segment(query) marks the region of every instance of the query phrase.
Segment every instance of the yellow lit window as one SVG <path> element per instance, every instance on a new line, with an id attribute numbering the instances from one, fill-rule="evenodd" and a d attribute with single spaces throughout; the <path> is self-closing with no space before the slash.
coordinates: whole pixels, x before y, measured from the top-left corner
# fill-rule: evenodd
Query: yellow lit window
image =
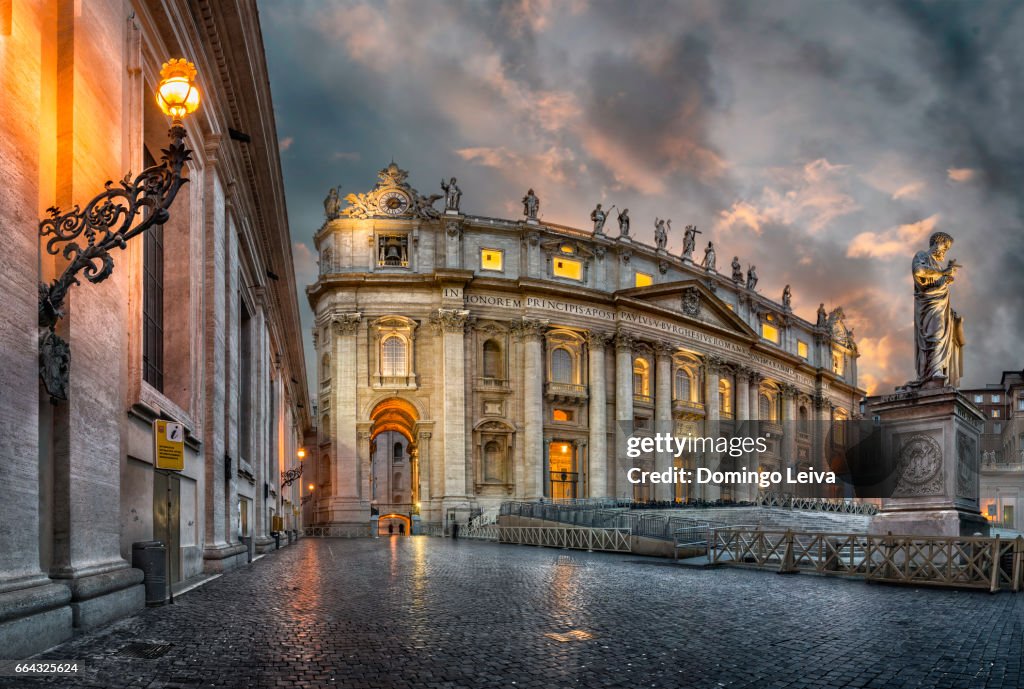
<path id="1" fill-rule="evenodd" d="M 495 249 L 481 249 L 481 270 L 503 271 L 503 251 Z"/>
<path id="2" fill-rule="evenodd" d="M 833 373 L 840 376 L 844 375 L 844 358 L 841 352 L 833 351 Z"/>
<path id="3" fill-rule="evenodd" d="M 553 409 L 553 421 L 562 422 L 569 422 L 573 421 L 573 412 L 568 410 L 558 409 Z"/>
<path id="4" fill-rule="evenodd" d="M 582 263 L 577 260 L 558 258 L 553 259 L 554 268 L 553 271 L 555 276 L 578 280 L 582 280 Z"/>
<path id="5" fill-rule="evenodd" d="M 643 273 L 639 271 L 635 273 L 635 287 L 642 287 L 649 286 L 653 284 L 653 277 L 649 274 Z"/>
<path id="6" fill-rule="evenodd" d="M 779 341 L 779 332 L 776 327 L 767 323 L 762 323 L 761 330 L 761 334 L 763 338 L 777 344 Z"/>
<path id="7" fill-rule="evenodd" d="M 797 345 L 797 349 L 798 355 L 802 358 L 807 359 L 809 354 L 808 345 L 806 342 L 800 341 L 798 339 Z"/>
<path id="8" fill-rule="evenodd" d="M 570 255 L 574 253 L 574 249 L 571 245 L 565 244 L 560 247 L 561 252 L 566 254 L 570 254 Z"/>

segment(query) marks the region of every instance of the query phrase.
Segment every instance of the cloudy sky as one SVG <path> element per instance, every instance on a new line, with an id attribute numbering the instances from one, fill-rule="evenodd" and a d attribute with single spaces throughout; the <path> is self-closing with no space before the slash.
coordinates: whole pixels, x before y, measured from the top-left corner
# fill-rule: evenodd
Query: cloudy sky
<path id="1" fill-rule="evenodd" d="M 966 386 L 998 381 L 1000 370 L 1024 367 L 1024 130 L 1024 4 L 1007 2 L 622 2 L 575 0 L 349 2 L 260 0 L 299 279 L 304 284 L 316 279 L 311 237 L 323 221 L 323 199 L 329 187 L 341 184 L 345 193 L 372 189 L 377 171 L 394 158 L 421 192 L 435 193 L 443 176 L 458 176 L 467 213 L 518 218 L 525 188 L 535 187 L 548 221 L 586 228 L 595 202 L 630 208 L 635 235 L 653 243 L 654 216 L 672 218 L 675 230 L 668 249 L 679 252 L 683 225 L 694 223 L 717 244 L 719 256 L 757 264 L 761 291 L 775 298 L 791 282 L 796 313 L 811 320 L 819 302 L 842 306 L 859 341 L 861 387 L 880 392 L 913 378 L 911 257 L 937 229 L 957 239 L 950 255 L 963 265 L 955 286 L 954 305 L 967 321 Z M 311 315 L 303 293 L 307 348 Z"/>

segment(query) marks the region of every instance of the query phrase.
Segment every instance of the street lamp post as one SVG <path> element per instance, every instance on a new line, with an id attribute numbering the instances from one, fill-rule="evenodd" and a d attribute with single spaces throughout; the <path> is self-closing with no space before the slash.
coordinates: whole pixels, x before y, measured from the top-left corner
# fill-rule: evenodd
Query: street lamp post
<path id="1" fill-rule="evenodd" d="M 82 207 L 78 205 L 64 213 L 56 206 L 48 208 L 49 216 L 39 222 L 39 237 L 46 239 L 45 250 L 52 255 L 61 255 L 69 261 L 63 272 L 51 282 L 39 284 L 38 324 L 41 329 L 39 365 L 40 377 L 52 401 L 67 400 L 70 366 L 70 348 L 68 343 L 54 331 L 62 315 L 65 297 L 73 284 L 80 284 L 78 274 L 82 272 L 86 280 L 95 284 L 105 280 L 113 272 L 114 264 L 110 251 L 116 248 L 124 249 L 129 240 L 156 225 L 162 225 L 170 218 L 169 209 L 182 185 L 189 181 L 180 173 L 192 154 L 183 141 L 187 135 L 182 120 L 198 108 L 200 97 L 195 81 L 197 72 L 193 64 L 184 59 L 171 59 L 163 65 L 156 100 L 163 112 L 172 118 L 169 147 L 163 150 L 160 163 L 144 170 L 132 180 L 130 172 L 116 184 L 107 180 L 104 190 Z M 142 220 L 132 227 L 137 215 L 144 210 Z"/>

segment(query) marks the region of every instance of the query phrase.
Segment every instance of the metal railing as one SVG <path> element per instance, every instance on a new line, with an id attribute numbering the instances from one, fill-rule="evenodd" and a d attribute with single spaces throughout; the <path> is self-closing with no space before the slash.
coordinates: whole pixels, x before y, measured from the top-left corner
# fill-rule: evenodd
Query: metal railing
<path id="1" fill-rule="evenodd" d="M 574 504 L 518 502 L 506 502 L 501 505 L 500 515 L 533 518 L 586 528 L 606 528 L 627 530 L 631 535 L 664 540 L 674 540 L 676 531 L 701 525 L 718 526 L 722 524 L 682 516 L 628 511 L 628 507 L 623 508 L 614 506 L 622 503 L 606 499 L 592 504 L 584 503 Z"/>
<path id="2" fill-rule="evenodd" d="M 562 527 L 519 527 L 491 526 L 485 528 L 493 531 L 498 543 L 509 544 L 530 545 L 592 551 L 631 552 L 630 535 L 628 529 L 609 529 Z"/>
<path id="3" fill-rule="evenodd" d="M 305 537 L 322 538 L 360 538 L 372 535 L 370 525 L 350 525 L 348 526 L 308 526 L 303 528 L 302 532 Z"/>
<path id="4" fill-rule="evenodd" d="M 808 572 L 862 577 L 870 581 L 938 586 L 986 589 L 992 592 L 1008 588 L 1013 591 L 1020 591 L 1024 582 L 1024 537 L 1008 540 L 983 537 L 934 537 L 773 531 L 740 527 L 714 530 L 709 560 L 716 564 L 775 569 L 780 572 Z"/>
<path id="5" fill-rule="evenodd" d="M 855 500 L 843 498 L 801 498 L 783 494 L 771 493 L 759 493 L 754 502 L 755 506 L 776 507 L 837 513 L 866 515 L 871 516 L 877 514 L 878 506 L 872 503 L 859 502 Z"/>

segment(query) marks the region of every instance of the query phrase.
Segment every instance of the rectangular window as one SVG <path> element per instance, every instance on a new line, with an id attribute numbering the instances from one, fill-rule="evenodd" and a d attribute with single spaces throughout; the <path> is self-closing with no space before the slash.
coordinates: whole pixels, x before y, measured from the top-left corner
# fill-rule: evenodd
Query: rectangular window
<path id="1" fill-rule="evenodd" d="M 572 422 L 574 417 L 574 413 L 572 410 L 554 409 L 552 417 L 555 422 Z"/>
<path id="2" fill-rule="evenodd" d="M 761 336 L 765 339 L 777 344 L 779 341 L 779 330 L 774 326 L 767 323 L 761 323 Z"/>
<path id="3" fill-rule="evenodd" d="M 646 430 L 650 429 L 650 425 L 651 419 L 648 417 L 638 416 L 634 416 L 634 430 Z"/>
<path id="4" fill-rule="evenodd" d="M 554 276 L 572 279 L 577 281 L 582 280 L 582 264 L 579 260 L 560 258 L 553 258 L 553 272 Z"/>
<path id="5" fill-rule="evenodd" d="M 974 403 L 979 404 L 983 402 L 983 396 L 981 395 L 974 395 Z"/>
<path id="6" fill-rule="evenodd" d="M 481 249 L 481 257 L 480 266 L 481 270 L 495 271 L 499 272 L 503 271 L 503 251 L 496 249 L 486 249 Z"/>
<path id="7" fill-rule="evenodd" d="M 997 394 L 993 394 L 992 397 L 992 402 L 993 404 L 997 404 L 1001 402 L 1001 396 Z"/>
<path id="8" fill-rule="evenodd" d="M 804 359 L 808 359 L 809 353 L 808 343 L 798 340 L 797 345 L 797 352 L 800 357 Z"/>
<path id="9" fill-rule="evenodd" d="M 1002 430 L 1002 424 L 1000 423 L 994 423 L 993 426 L 993 433 L 996 434 L 1001 434 Z"/>
<path id="10" fill-rule="evenodd" d="M 1018 404 L 1017 409 L 1020 411 L 1024 411 L 1024 397 L 1022 397 L 1018 399 Z"/>
<path id="11" fill-rule="evenodd" d="M 637 271 L 635 274 L 635 287 L 642 287 L 649 286 L 653 284 L 653 277 L 649 274 Z"/>
<path id="12" fill-rule="evenodd" d="M 991 417 L 994 418 L 1000 418 L 1000 410 L 998 409 L 992 409 L 991 412 Z"/>
<path id="13" fill-rule="evenodd" d="M 164 241 L 162 225 L 154 225 L 144 233 L 143 250 L 143 379 L 156 389 L 162 392 L 164 385 L 164 325 L 163 321 L 164 303 Z M 144 149 L 144 164 L 147 168 L 157 164 L 148 149 Z"/>

